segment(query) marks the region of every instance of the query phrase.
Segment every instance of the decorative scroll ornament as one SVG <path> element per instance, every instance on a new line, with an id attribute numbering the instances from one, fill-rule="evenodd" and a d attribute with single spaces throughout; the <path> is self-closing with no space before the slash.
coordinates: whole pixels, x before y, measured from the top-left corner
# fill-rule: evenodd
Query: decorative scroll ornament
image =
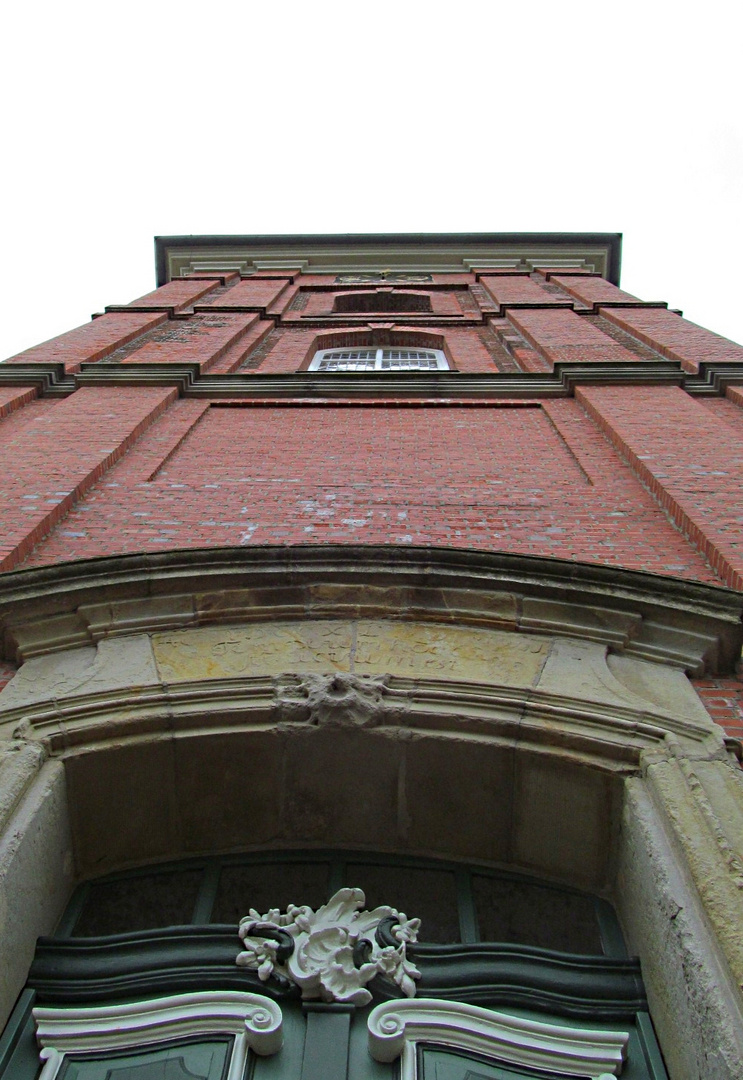
<path id="1" fill-rule="evenodd" d="M 36 1007 L 33 1011 L 41 1060 L 44 1064 L 38 1080 L 54 1080 L 61 1075 L 68 1075 L 64 1062 L 67 1055 L 93 1053 L 104 1056 L 157 1047 L 181 1039 L 203 1039 L 215 1034 L 230 1034 L 233 1038 L 224 1080 L 239 1080 L 245 1075 L 249 1049 L 262 1056 L 274 1055 L 281 1047 L 283 1018 L 281 1009 L 277 1003 L 264 996 L 236 991 L 202 991 L 124 1004 L 82 1008 Z M 99 1061 L 101 1069 L 99 1076 L 106 1070 L 105 1062 Z"/>
<path id="2" fill-rule="evenodd" d="M 612 1080 L 621 1073 L 627 1052 L 628 1032 L 558 1026 L 458 1002 L 420 998 L 413 1001 L 389 1001 L 377 1006 L 368 1017 L 369 1050 L 375 1061 L 390 1062 L 401 1056 L 400 1080 L 419 1080 L 417 1043 L 455 1048 L 459 1052 L 478 1054 L 519 1067 L 549 1071 L 551 1075 L 559 1074 L 598 1080 Z"/>
<path id="3" fill-rule="evenodd" d="M 239 935 L 244 944 L 244 951 L 237 955 L 236 964 L 256 971 L 264 982 L 272 975 L 286 978 L 300 987 L 303 998 L 366 1005 L 372 998 L 365 985 L 378 974 L 395 982 L 405 996 L 414 997 L 420 973 L 406 957 L 406 944 L 416 942 L 420 922 L 388 906 L 380 906 L 371 911 L 364 911 L 365 895 L 360 888 L 343 888 L 315 912 L 310 907 L 290 905 L 283 915 L 276 908 L 261 916 L 254 908 L 239 924 Z"/>

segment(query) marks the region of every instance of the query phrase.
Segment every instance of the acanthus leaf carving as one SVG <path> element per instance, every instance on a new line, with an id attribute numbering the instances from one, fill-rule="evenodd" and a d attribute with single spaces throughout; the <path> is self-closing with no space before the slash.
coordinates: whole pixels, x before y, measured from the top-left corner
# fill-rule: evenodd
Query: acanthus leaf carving
<path id="1" fill-rule="evenodd" d="M 273 976 L 288 979 L 300 988 L 303 998 L 365 1005 L 372 997 L 366 985 L 377 975 L 382 975 L 394 982 L 405 996 L 414 997 L 420 972 L 407 957 L 406 945 L 416 941 L 420 922 L 389 906 L 380 906 L 371 911 L 364 910 L 365 894 L 359 888 L 343 888 L 316 911 L 307 906 L 290 905 L 283 914 L 276 908 L 263 915 L 253 909 L 240 922 L 238 932 L 245 949 L 236 958 L 237 965 L 256 971 L 262 982 Z M 386 933 L 378 934 L 380 925 L 384 920 Z M 397 944 L 390 944 L 390 936 Z"/>

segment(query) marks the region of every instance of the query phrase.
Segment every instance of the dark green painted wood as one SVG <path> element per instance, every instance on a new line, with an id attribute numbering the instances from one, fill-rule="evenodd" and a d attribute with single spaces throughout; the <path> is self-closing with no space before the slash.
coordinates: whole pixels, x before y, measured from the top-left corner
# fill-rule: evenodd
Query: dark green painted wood
<path id="1" fill-rule="evenodd" d="M 541 1071 L 537 1074 L 529 1070 L 522 1070 L 473 1055 L 422 1045 L 417 1052 L 418 1080 L 529 1080 L 534 1080 L 538 1077 L 542 1080 L 566 1080 L 565 1075 Z"/>
<path id="2" fill-rule="evenodd" d="M 105 937 L 72 939 L 40 938 L 27 982 L 42 1002 L 75 1003 L 92 1003 L 123 998 L 141 998 L 174 992 L 209 989 L 238 989 L 262 993 L 275 998 L 300 996 L 298 988 L 273 978 L 264 983 L 258 979 L 257 974 L 236 966 L 235 959 L 243 946 L 234 926 L 216 926 L 197 928 L 186 926 Z"/>
<path id="3" fill-rule="evenodd" d="M 55 936 L 70 936 L 87 901 L 93 903 L 96 890 L 89 887 L 131 879 L 134 890 L 138 878 L 151 876 L 155 872 L 164 873 L 201 870 L 203 875 L 191 920 L 194 925 L 204 926 L 210 921 L 221 870 L 235 866 L 258 867 L 268 864 L 315 861 L 329 865 L 327 900 L 340 888 L 349 884 L 349 864 L 361 862 L 381 867 L 406 867 L 447 871 L 455 875 L 459 925 L 461 942 L 468 944 L 481 940 L 473 896 L 471 867 L 442 861 L 353 851 L 342 852 L 300 850 L 284 852 L 271 852 L 247 855 L 216 856 L 198 860 L 186 860 L 111 874 L 79 887 L 74 896 Z M 590 900 L 595 910 L 597 928 L 607 956 L 626 957 L 622 934 L 613 908 L 605 900 L 568 888 L 549 885 L 557 892 Z M 476 873 L 481 876 L 543 888 L 544 883 L 525 875 L 506 871 L 491 871 L 478 867 Z M 251 903 L 250 897 L 245 897 L 246 912 Z M 426 928 L 424 923 L 421 935 L 425 941 Z M 413 909 L 407 914 L 417 914 Z"/>
<path id="4" fill-rule="evenodd" d="M 197 925 L 210 923 L 222 868 L 222 863 L 220 859 L 214 859 L 206 866 L 202 879 L 192 917 L 192 923 Z"/>
<path id="5" fill-rule="evenodd" d="M 306 1032 L 301 1074 L 301 1080 L 347 1080 L 348 1070 L 349 1044 L 351 1018 L 355 1010 L 354 1006 L 315 1003 L 303 1006 L 306 1017 Z"/>
<path id="6" fill-rule="evenodd" d="M 417 985 L 417 995 L 457 1000 L 485 1006 L 511 1005 L 568 1016 L 617 1018 L 633 1016 L 637 1009 L 647 1009 L 647 1003 L 638 961 L 565 954 L 531 947 L 482 943 L 470 946 L 415 945 L 408 948 L 408 955 L 422 973 Z"/>
<path id="7" fill-rule="evenodd" d="M 461 941 L 466 944 L 474 943 L 480 941 L 475 907 L 472 889 L 471 874 L 469 870 L 465 868 L 456 869 L 456 882 L 459 906 L 459 917 Z"/>
<path id="8" fill-rule="evenodd" d="M 90 883 L 86 882 L 76 889 L 71 899 L 57 928 L 55 937 L 68 937 L 73 934 L 77 923 L 88 900 L 90 889 Z"/>
<path id="9" fill-rule="evenodd" d="M 205 1039 L 191 1039 L 165 1045 L 132 1050 L 70 1055 L 65 1060 L 59 1075 L 59 1080 L 226 1080 L 234 1037 L 230 1036 L 220 1037 Z"/>
<path id="10" fill-rule="evenodd" d="M 638 1040 L 647 1066 L 648 1074 L 653 1080 L 668 1080 L 668 1076 L 649 1013 L 642 1011 L 637 1014 L 636 1020 Z"/>
<path id="11" fill-rule="evenodd" d="M 33 1075 L 39 1064 L 38 1051 L 35 1039 L 35 1026 L 31 1011 L 37 999 L 34 990 L 26 989 L 22 992 L 0 1039 L 0 1076 L 7 1074 L 8 1076 L 21 1075 Z"/>
<path id="12" fill-rule="evenodd" d="M 595 898 L 594 905 L 602 945 L 605 956 L 622 959 L 628 956 L 623 937 L 615 912 L 609 903 L 599 898 Z"/>
<path id="13" fill-rule="evenodd" d="M 265 984 L 255 974 L 234 964 L 242 945 L 233 926 L 204 927 L 182 927 L 90 939 L 40 938 L 28 982 L 41 1001 L 84 1002 L 222 987 L 256 991 L 278 999 L 299 997 L 298 988 L 272 976 Z M 493 944 L 449 945 L 412 945 L 407 952 L 422 974 L 417 986 L 418 995 L 490 1005 L 507 1003 L 566 1016 L 626 1017 L 647 1006 L 638 961 L 572 955 L 535 948 Z M 400 996 L 398 987 L 379 977 L 369 986 L 379 1001 Z"/>

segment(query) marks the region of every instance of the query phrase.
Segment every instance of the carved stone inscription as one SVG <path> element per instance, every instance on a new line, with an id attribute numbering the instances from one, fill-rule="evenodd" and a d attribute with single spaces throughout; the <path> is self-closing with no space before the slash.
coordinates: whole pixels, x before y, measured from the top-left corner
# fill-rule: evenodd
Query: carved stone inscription
<path id="1" fill-rule="evenodd" d="M 495 682 L 525 687 L 535 684 L 550 651 L 550 640 L 498 631 L 415 622 L 318 620 L 225 627 L 206 627 L 153 635 L 154 653 L 161 677 L 167 682 L 218 678 L 270 676 L 288 672 L 346 672 L 360 675 L 391 674 L 403 677 Z"/>

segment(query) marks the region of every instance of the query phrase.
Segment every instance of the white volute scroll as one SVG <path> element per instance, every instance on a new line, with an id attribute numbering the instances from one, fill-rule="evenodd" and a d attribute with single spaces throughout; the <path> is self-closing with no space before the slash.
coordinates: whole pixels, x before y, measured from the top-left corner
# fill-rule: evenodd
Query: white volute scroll
<path id="1" fill-rule="evenodd" d="M 45 1064 L 38 1080 L 52 1080 L 58 1073 L 67 1054 L 101 1053 L 144 1048 L 165 1041 L 211 1035 L 233 1035 L 234 1041 L 226 1080 L 242 1080 L 249 1049 L 262 1056 L 272 1055 L 281 1048 L 283 1014 L 277 1002 L 261 995 L 235 991 L 206 991 L 172 996 L 129 1004 L 90 1008 L 35 1008 L 36 1036 L 41 1049 L 40 1057 Z"/>
<path id="2" fill-rule="evenodd" d="M 626 1055 L 628 1033 L 601 1030 L 570 1028 L 534 1021 L 468 1004 L 431 999 L 400 1000 L 383 1003 L 373 1009 L 368 1019 L 369 1048 L 372 1057 L 381 1062 L 391 1062 L 402 1055 L 400 1080 L 416 1080 L 417 1070 L 416 1044 L 420 1042 L 432 1043 L 465 1053 L 477 1053 L 508 1064 L 546 1070 L 574 1077 L 608 1080 L 620 1074 Z"/>
<path id="3" fill-rule="evenodd" d="M 299 987 L 305 1000 L 318 999 L 329 1002 L 344 1002 L 362 1006 L 370 1002 L 372 996 L 365 985 L 378 974 L 389 977 L 408 998 L 415 995 L 415 981 L 421 974 L 406 957 L 406 944 L 416 941 L 420 922 L 391 907 L 381 906 L 371 911 L 364 911 L 365 893 L 359 888 L 343 888 L 316 911 L 307 906 L 289 905 L 285 914 L 274 908 L 262 916 L 254 909 L 239 923 L 239 934 L 245 949 L 235 958 L 238 965 L 257 971 L 259 978 L 264 982 L 273 974 L 288 979 Z M 395 945 L 379 943 L 377 931 L 383 919 L 388 921 Z"/>

